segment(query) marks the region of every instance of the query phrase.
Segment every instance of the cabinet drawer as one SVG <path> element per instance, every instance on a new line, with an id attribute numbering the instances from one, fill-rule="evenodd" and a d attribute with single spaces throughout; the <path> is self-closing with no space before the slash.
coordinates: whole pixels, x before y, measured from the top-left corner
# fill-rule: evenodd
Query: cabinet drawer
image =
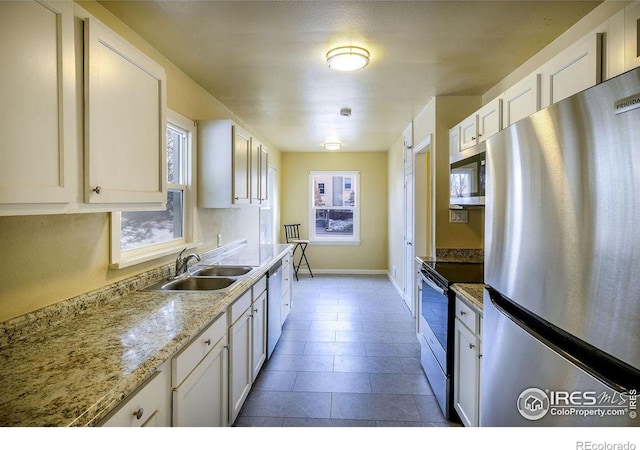
<path id="1" fill-rule="evenodd" d="M 252 297 L 251 296 L 251 290 L 246 292 L 231 305 L 230 310 L 230 325 L 236 322 L 239 317 L 243 314 L 245 310 L 251 306 Z"/>
<path id="2" fill-rule="evenodd" d="M 264 276 L 254 284 L 252 288 L 253 298 L 254 300 L 258 298 L 261 294 L 267 290 L 267 278 L 268 277 Z"/>
<path id="3" fill-rule="evenodd" d="M 137 427 L 158 425 L 162 425 L 160 418 L 164 413 L 164 399 L 168 390 L 168 373 L 159 371 L 154 374 L 126 399 L 122 403 L 117 410 L 106 418 L 102 425 L 106 427 Z"/>
<path id="4" fill-rule="evenodd" d="M 463 301 L 460 298 L 456 297 L 456 317 L 461 321 L 475 334 L 480 332 L 478 325 L 478 316 L 477 312 Z"/>
<path id="5" fill-rule="evenodd" d="M 219 340 L 224 337 L 227 329 L 227 320 L 226 313 L 223 313 L 199 335 L 173 358 L 172 363 L 172 384 L 174 388 L 180 385 L 184 380 L 195 368 L 200 362 L 214 347 Z"/>

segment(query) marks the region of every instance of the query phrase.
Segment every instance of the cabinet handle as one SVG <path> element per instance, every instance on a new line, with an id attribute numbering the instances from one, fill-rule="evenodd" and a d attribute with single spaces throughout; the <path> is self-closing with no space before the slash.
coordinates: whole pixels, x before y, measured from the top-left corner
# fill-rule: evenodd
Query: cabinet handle
<path id="1" fill-rule="evenodd" d="M 99 195 L 100 194 L 102 189 L 101 190 L 101 186 L 96 186 L 92 191 Z"/>
<path id="2" fill-rule="evenodd" d="M 469 345 L 469 349 L 471 349 L 475 348 L 475 345 L 470 343 Z"/>
<path id="3" fill-rule="evenodd" d="M 208 339 L 204 341 L 205 345 L 206 343 L 208 347 L 209 346 L 211 345 L 211 339 Z"/>
<path id="4" fill-rule="evenodd" d="M 471 137 L 471 140 L 475 140 L 477 138 L 475 137 Z"/>
<path id="5" fill-rule="evenodd" d="M 478 356 L 479 359 L 483 357 L 482 356 L 484 355 L 480 354 Z"/>
<path id="6" fill-rule="evenodd" d="M 235 200 L 239 200 L 239 197 L 235 197 Z"/>
<path id="7" fill-rule="evenodd" d="M 133 414 L 136 418 L 136 419 L 140 420 L 142 417 L 144 413 L 144 412 L 143 408 L 139 408 L 138 410 L 133 413 Z"/>
<path id="8" fill-rule="evenodd" d="M 256 313 L 258 312 L 258 309 L 255 309 L 253 310 L 255 314 Z"/>
<path id="9" fill-rule="evenodd" d="M 467 312 L 463 310 L 462 310 L 461 309 L 460 314 L 463 316 L 467 314 Z"/>

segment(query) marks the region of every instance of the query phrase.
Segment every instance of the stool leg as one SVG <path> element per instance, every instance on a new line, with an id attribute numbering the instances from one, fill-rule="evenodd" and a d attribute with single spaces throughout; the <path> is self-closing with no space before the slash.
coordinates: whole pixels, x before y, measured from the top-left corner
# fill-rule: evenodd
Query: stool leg
<path id="1" fill-rule="evenodd" d="M 308 244 L 305 244 L 301 246 L 301 248 L 302 252 L 299 265 L 298 268 L 302 262 L 302 259 L 304 259 L 306 265 L 309 270 L 310 274 L 312 278 L 314 277 L 307 259 L 306 256 L 305 252 L 307 245 Z"/>
<path id="2" fill-rule="evenodd" d="M 295 279 L 296 277 L 296 281 L 299 281 L 298 276 L 298 272 L 300 264 L 300 262 L 296 268 L 295 257 L 296 250 L 300 247 L 300 243 L 297 243 L 294 248 L 293 252 L 292 253 L 292 257 Z"/>

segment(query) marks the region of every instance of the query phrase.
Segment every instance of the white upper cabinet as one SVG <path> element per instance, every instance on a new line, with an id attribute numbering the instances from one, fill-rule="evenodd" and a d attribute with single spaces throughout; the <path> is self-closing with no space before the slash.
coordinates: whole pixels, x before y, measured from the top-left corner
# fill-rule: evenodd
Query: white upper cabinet
<path id="1" fill-rule="evenodd" d="M 477 119 L 478 141 L 480 142 L 484 141 L 501 130 L 502 128 L 502 98 L 496 98 L 478 110 L 477 115 Z"/>
<path id="2" fill-rule="evenodd" d="M 464 158 L 460 154 L 461 149 L 460 140 L 460 129 L 459 125 L 457 125 L 449 130 L 449 136 L 450 161 L 452 163 L 462 159 Z"/>
<path id="3" fill-rule="evenodd" d="M 259 195 L 260 203 L 264 204 L 268 203 L 269 196 L 268 189 L 268 149 L 265 145 L 261 145 L 259 171 Z"/>
<path id="4" fill-rule="evenodd" d="M 635 1 L 626 7 L 624 15 L 625 45 L 624 58 L 625 70 L 630 70 L 636 67 L 640 66 L 640 2 Z"/>
<path id="5" fill-rule="evenodd" d="M 212 120 L 200 122 L 198 128 L 198 206 L 202 208 L 225 208 L 250 204 L 259 205 L 267 202 L 268 149 L 245 130 L 230 120 Z"/>
<path id="6" fill-rule="evenodd" d="M 586 36 L 554 57 L 542 66 L 539 71 L 542 77 L 541 82 L 541 107 L 544 108 L 572 95 L 602 82 L 602 34 L 594 33 Z"/>
<path id="7" fill-rule="evenodd" d="M 166 77 L 164 68 L 121 37 L 95 19 L 88 18 L 84 20 L 85 55 L 85 201 L 89 203 L 121 203 L 136 204 L 153 203 L 161 205 L 165 203 L 166 191 Z"/>
<path id="8" fill-rule="evenodd" d="M 2 162 L 0 166 L 0 216 L 20 204 L 45 204 L 74 202 L 76 193 L 74 157 L 77 153 L 75 101 L 75 60 L 73 26 L 74 15 L 73 2 L 45 1 L 0 2 L 0 58 L 2 62 L 0 90 L 0 101 L 3 111 L 0 123 L 0 147 L 2 151 Z"/>
<path id="9" fill-rule="evenodd" d="M 460 143 L 460 149 L 461 151 L 471 147 L 477 144 L 478 134 L 478 118 L 477 114 L 473 114 L 460 123 L 459 127 Z"/>
<path id="10" fill-rule="evenodd" d="M 506 90 L 503 96 L 503 126 L 506 127 L 536 112 L 541 108 L 540 95 L 541 75 L 538 73 L 532 73 L 510 88 Z"/>

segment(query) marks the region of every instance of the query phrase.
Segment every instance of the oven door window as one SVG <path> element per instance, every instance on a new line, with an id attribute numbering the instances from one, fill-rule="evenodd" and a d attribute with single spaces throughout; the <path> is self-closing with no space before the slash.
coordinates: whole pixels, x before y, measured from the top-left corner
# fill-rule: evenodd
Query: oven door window
<path id="1" fill-rule="evenodd" d="M 436 338 L 445 350 L 447 349 L 448 307 L 448 297 L 444 294 L 438 291 L 423 281 L 422 298 L 422 310 L 421 312 L 424 319 Z"/>

